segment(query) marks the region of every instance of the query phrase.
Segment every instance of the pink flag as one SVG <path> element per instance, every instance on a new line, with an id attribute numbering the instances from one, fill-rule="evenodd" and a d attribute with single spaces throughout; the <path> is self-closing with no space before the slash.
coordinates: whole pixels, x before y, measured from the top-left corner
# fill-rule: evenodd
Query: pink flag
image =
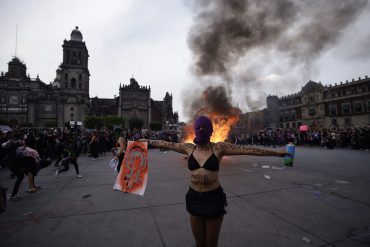
<path id="1" fill-rule="evenodd" d="M 125 192 L 128 192 L 140 195 L 144 194 L 146 187 L 147 180 L 148 174 L 147 151 L 147 142 L 129 141 L 127 147 L 120 171 L 118 175 L 113 188 L 117 190 L 121 190 Z"/>

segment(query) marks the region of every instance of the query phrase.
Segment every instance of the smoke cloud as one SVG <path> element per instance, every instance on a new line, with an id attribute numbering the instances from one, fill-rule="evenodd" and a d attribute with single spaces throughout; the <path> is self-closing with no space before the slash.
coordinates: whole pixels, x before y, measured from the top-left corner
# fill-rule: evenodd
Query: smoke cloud
<path id="1" fill-rule="evenodd" d="M 360 12 L 367 4 L 367 0 L 313 0 L 309 1 L 297 0 L 201 0 L 192 2 L 195 13 L 194 22 L 190 30 L 188 42 L 193 54 L 194 63 L 192 70 L 195 76 L 201 80 L 205 78 L 216 77 L 221 79 L 225 92 L 229 92 L 232 99 L 227 102 L 239 102 L 243 110 L 254 110 L 264 106 L 266 95 L 299 88 L 298 80 L 308 80 L 312 72 L 312 62 L 324 51 L 328 49 L 337 42 L 345 28 L 354 21 Z M 202 102 L 206 105 L 220 102 L 214 98 L 224 96 L 215 94 L 211 102 L 205 102 L 196 97 L 193 103 L 187 105 L 190 116 L 203 107 L 198 102 Z M 292 70 L 300 71 L 302 78 L 278 77 L 272 78 L 266 77 L 272 73 L 283 75 Z M 203 91 L 209 90 L 209 86 L 213 82 L 208 80 Z"/>
<path id="2" fill-rule="evenodd" d="M 226 118 L 235 115 L 235 107 L 233 107 L 228 94 L 225 88 L 221 86 L 208 86 L 203 90 L 202 94 L 195 98 L 191 103 L 190 108 L 192 111 L 188 113 L 191 114 L 195 117 L 206 114 L 206 115 L 210 115 L 211 112 L 223 113 L 223 116 Z M 198 111 L 194 112 L 194 110 L 195 109 Z"/>

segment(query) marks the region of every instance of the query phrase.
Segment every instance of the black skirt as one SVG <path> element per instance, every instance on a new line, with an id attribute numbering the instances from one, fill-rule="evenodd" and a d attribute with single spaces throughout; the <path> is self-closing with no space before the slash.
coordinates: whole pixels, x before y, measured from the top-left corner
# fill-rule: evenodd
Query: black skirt
<path id="1" fill-rule="evenodd" d="M 226 214 L 225 206 L 227 206 L 226 196 L 221 186 L 215 190 L 204 192 L 199 192 L 195 190 L 190 187 L 186 195 L 186 208 L 188 212 L 192 215 L 200 217 L 207 219 L 213 219 L 218 218 L 225 214 Z"/>

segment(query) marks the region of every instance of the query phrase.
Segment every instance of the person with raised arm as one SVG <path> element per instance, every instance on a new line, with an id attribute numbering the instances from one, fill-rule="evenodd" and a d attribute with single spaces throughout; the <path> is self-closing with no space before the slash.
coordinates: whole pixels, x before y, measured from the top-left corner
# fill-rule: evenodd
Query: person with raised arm
<path id="1" fill-rule="evenodd" d="M 274 156 L 283 157 L 289 154 L 284 151 L 277 151 L 244 146 L 240 146 L 222 142 L 214 143 L 210 141 L 213 130 L 213 126 L 211 120 L 205 116 L 201 116 L 196 119 L 194 126 L 195 136 L 194 143 L 176 143 L 157 140 L 140 139 L 139 141 L 147 141 L 149 145 L 156 147 L 168 149 L 184 154 L 188 155 L 188 167 L 190 171 L 190 184 L 189 189 L 186 195 L 186 208 L 190 215 L 190 221 L 192 232 L 196 242 L 196 246 L 200 247 L 204 246 L 211 247 L 218 245 L 218 240 L 224 214 L 226 214 L 225 206 L 227 206 L 226 196 L 219 181 L 219 176 L 220 162 L 223 156 L 232 155 L 243 155 Z"/>

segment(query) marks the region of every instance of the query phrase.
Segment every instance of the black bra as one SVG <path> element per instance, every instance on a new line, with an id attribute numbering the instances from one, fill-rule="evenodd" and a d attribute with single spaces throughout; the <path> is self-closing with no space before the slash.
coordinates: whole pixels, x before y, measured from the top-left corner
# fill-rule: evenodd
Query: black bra
<path id="1" fill-rule="evenodd" d="M 212 155 L 207 159 L 203 166 L 200 166 L 198 162 L 193 155 L 194 149 L 195 151 L 196 146 L 194 146 L 194 148 L 191 154 L 188 159 L 188 166 L 189 170 L 193 171 L 198 169 L 203 168 L 210 171 L 219 171 L 219 163 L 218 159 L 214 153 L 213 151 L 212 144 L 211 145 Z"/>

